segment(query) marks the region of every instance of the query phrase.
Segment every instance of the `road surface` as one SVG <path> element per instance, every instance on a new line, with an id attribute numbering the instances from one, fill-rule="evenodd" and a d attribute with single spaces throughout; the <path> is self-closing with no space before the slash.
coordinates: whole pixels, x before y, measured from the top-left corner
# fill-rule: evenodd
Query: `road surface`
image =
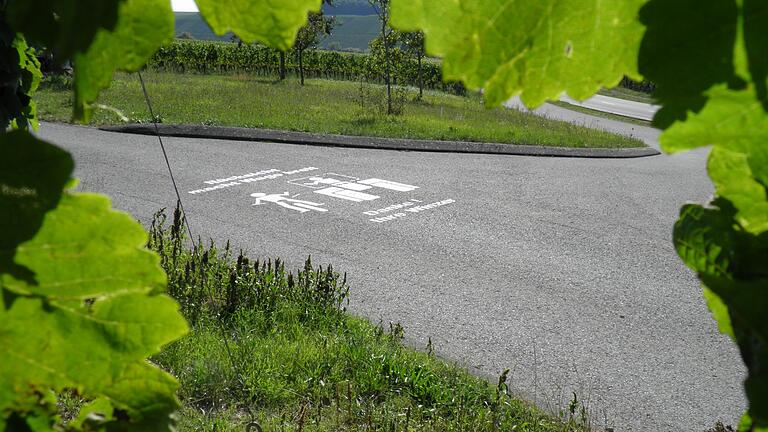
<path id="1" fill-rule="evenodd" d="M 546 103 L 535 109 L 531 110 L 524 106 L 519 97 L 514 97 L 504 103 L 505 107 L 522 111 L 534 113 L 541 116 L 553 119 L 560 120 L 588 127 L 600 129 L 637 138 L 641 140 L 648 146 L 659 150 L 659 141 L 660 131 L 654 128 L 642 126 L 616 120 L 593 116 L 585 113 Z M 617 99 L 620 103 L 630 102 Z"/>
<path id="2" fill-rule="evenodd" d="M 642 120 L 651 121 L 660 107 L 656 105 L 649 104 L 612 97 L 601 95 L 596 95 L 582 102 L 577 101 L 566 96 L 561 97 L 561 101 L 571 104 L 594 110 Z"/>
<path id="3" fill-rule="evenodd" d="M 679 155 L 626 160 L 546 158 L 352 149 L 232 141 L 167 138 L 167 147 L 195 234 L 233 243 L 256 257 L 284 257 L 296 269 L 310 253 L 316 263 L 330 263 L 349 274 L 353 312 L 377 321 L 402 323 L 409 342 L 423 348 L 430 336 L 439 355 L 468 367 L 474 373 L 491 378 L 510 367 L 513 391 L 541 405 L 555 409 L 565 405 L 573 392 L 590 406 L 593 422 L 620 431 L 702 431 L 719 419 L 734 425 L 745 406 L 741 385 L 744 374 L 736 348 L 716 327 L 705 306 L 696 277 L 679 262 L 670 242 L 672 226 L 682 202 L 707 200 L 713 191 L 704 169 L 706 150 Z M 157 141 L 151 137 L 116 134 L 83 127 L 43 124 L 39 135 L 73 152 L 82 189 L 111 194 L 115 205 L 146 222 L 158 208 L 173 206 L 176 201 Z M 659 132 L 631 125 L 630 131 L 652 143 Z"/>

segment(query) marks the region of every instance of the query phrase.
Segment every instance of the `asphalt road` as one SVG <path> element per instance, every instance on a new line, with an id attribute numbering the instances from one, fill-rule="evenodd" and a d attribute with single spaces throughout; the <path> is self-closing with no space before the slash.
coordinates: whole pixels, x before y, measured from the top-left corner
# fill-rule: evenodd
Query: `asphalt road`
<path id="1" fill-rule="evenodd" d="M 624 116 L 642 120 L 651 121 L 660 107 L 655 105 L 632 101 L 601 95 L 596 95 L 582 102 L 577 101 L 566 96 L 560 98 L 560 100 L 571 104 L 595 110 Z"/>
<path id="2" fill-rule="evenodd" d="M 659 131 L 653 128 L 641 126 L 625 122 L 595 116 L 546 103 L 532 111 L 524 106 L 518 97 L 514 97 L 504 103 L 505 107 L 533 113 L 542 116 L 594 128 L 597 128 L 624 135 L 635 137 L 643 141 L 648 146 L 659 150 Z M 631 105 L 626 105 L 634 102 L 611 98 L 615 100 L 618 105 L 622 107 L 625 116 L 633 117 Z M 609 112 L 604 105 L 594 104 L 589 108 L 599 111 Z M 655 112 L 655 107 L 651 105 L 639 104 L 646 106 L 639 111 L 648 110 Z"/>
<path id="3" fill-rule="evenodd" d="M 290 266 L 299 267 L 310 253 L 316 263 L 330 263 L 350 276 L 353 312 L 377 321 L 402 323 L 409 342 L 423 348 L 430 336 L 439 355 L 467 366 L 473 372 L 491 378 L 509 367 L 514 391 L 550 409 L 564 406 L 573 391 L 590 406 L 594 424 L 614 427 L 616 431 L 702 431 L 719 419 L 734 425 L 746 404 L 740 387 L 744 374 L 736 348 L 716 327 L 705 306 L 697 280 L 679 261 L 670 243 L 672 225 L 682 202 L 707 200 L 713 191 L 704 171 L 706 151 L 626 160 L 546 158 L 352 149 L 230 141 L 167 138 L 166 142 L 194 233 L 221 241 L 228 239 L 254 256 L 286 258 Z M 156 209 L 173 206 L 176 200 L 156 139 L 61 125 L 42 124 L 40 135 L 74 153 L 82 189 L 111 194 L 115 205 L 146 222 Z M 621 124 L 616 126 L 653 143 L 658 132 Z M 549 116 L 579 116 L 544 106 Z M 611 120 L 585 119 L 606 126 Z"/>

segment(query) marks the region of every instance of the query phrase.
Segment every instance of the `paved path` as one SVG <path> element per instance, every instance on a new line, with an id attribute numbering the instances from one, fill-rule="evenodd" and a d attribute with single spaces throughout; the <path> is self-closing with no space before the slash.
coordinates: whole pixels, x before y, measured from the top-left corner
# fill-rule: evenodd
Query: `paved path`
<path id="1" fill-rule="evenodd" d="M 612 132 L 638 138 L 644 142 L 649 146 L 658 150 L 660 146 L 658 142 L 660 131 L 652 128 L 595 116 L 546 103 L 538 108 L 531 110 L 524 106 L 517 96 L 504 103 L 507 108 L 530 112 L 546 117 L 594 128 L 598 128 Z"/>
<path id="2" fill-rule="evenodd" d="M 566 96 L 560 98 L 560 100 L 571 104 L 598 111 L 620 115 L 641 120 L 651 121 L 660 107 L 655 105 L 633 101 L 601 95 L 596 95 L 582 102 L 577 101 Z"/>
<path id="3" fill-rule="evenodd" d="M 282 256 L 295 268 L 311 253 L 314 260 L 349 272 L 352 288 L 352 310 L 371 319 L 403 323 L 409 342 L 424 347 L 430 336 L 439 354 L 468 366 L 473 372 L 491 377 L 511 367 L 513 390 L 541 405 L 565 404 L 573 391 L 590 406 L 595 423 L 614 427 L 616 431 L 702 431 L 719 419 L 734 424 L 745 406 L 741 388 L 744 372 L 733 344 L 718 332 L 704 304 L 696 278 L 680 264 L 670 243 L 671 228 L 682 202 L 706 200 L 713 192 L 704 170 L 706 152 L 625 160 L 598 160 L 350 149 L 232 141 L 167 138 L 167 146 L 195 233 L 221 241 L 229 239 L 255 256 Z M 150 137 L 116 134 L 88 128 L 43 124 L 40 135 L 74 152 L 83 188 L 111 194 L 116 205 L 146 222 L 157 208 L 173 206 L 175 200 L 157 142 Z M 657 132 L 643 129 L 636 132 L 649 137 Z"/>

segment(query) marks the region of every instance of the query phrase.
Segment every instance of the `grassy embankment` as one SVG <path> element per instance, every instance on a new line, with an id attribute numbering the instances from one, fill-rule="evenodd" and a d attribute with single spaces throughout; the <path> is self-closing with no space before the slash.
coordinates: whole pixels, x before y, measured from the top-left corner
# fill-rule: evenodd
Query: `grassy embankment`
<path id="1" fill-rule="evenodd" d="M 169 277 L 169 293 L 178 300 L 193 329 L 189 335 L 167 347 L 152 360 L 179 378 L 181 385 L 180 431 L 217 431 L 244 430 L 244 425 L 255 419 L 265 431 L 511 431 L 584 431 L 585 415 L 579 405 L 572 405 L 559 420 L 510 395 L 504 373 L 495 386 L 435 357 L 428 346 L 425 353 L 402 346 L 403 329 L 398 325 L 376 326 L 345 311 L 349 291 L 344 279 L 330 268 L 313 268 L 310 263 L 296 274 L 289 274 L 280 262 L 252 262 L 241 255 L 235 260 L 227 249 L 218 252 L 214 247 L 186 250 L 183 229 L 177 212 L 171 225 L 164 223 L 165 216 L 157 217 L 150 232 L 150 247 L 160 252 L 163 266 Z"/>
<path id="2" fill-rule="evenodd" d="M 342 81 L 311 80 L 302 88 L 294 79 L 283 82 L 243 75 L 208 75 L 157 73 L 148 73 L 144 77 L 157 114 L 164 123 L 237 126 L 348 135 L 506 143 L 566 147 L 620 148 L 645 146 L 639 140 L 570 124 L 504 108 L 486 109 L 478 95 L 463 97 L 428 91 L 422 101 L 415 101 L 415 90 L 403 90 L 403 115 L 389 116 L 381 114 L 384 98 L 383 86 Z M 137 77 L 118 73 L 110 89 L 105 90 L 97 103 L 120 110 L 131 121 L 150 121 Z M 37 94 L 40 118 L 51 121 L 68 121 L 71 111 L 71 94 L 65 81 L 48 79 Z M 99 110 L 94 117 L 94 124 L 114 124 L 122 122 L 120 117 L 109 110 Z"/>

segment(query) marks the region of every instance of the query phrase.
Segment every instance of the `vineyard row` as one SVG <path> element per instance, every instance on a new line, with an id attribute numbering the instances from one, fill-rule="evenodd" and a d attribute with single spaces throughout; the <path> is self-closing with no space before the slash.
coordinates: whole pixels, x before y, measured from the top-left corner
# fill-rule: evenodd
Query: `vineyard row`
<path id="1" fill-rule="evenodd" d="M 183 41 L 177 40 L 157 52 L 147 64 L 154 69 L 177 72 L 210 73 L 222 73 L 243 72 L 264 75 L 277 75 L 279 71 L 279 51 L 263 46 L 229 43 L 217 43 L 197 41 Z M 371 55 L 315 50 L 306 50 L 303 55 L 304 72 L 307 77 L 355 80 L 383 83 L 385 78 L 385 65 L 383 60 Z M 418 86 L 419 80 L 419 68 L 417 60 L 400 50 L 393 50 L 392 80 L 395 85 Z M 439 90 L 456 94 L 465 94 L 465 89 L 461 83 L 447 83 L 443 81 L 439 62 L 426 60 L 422 62 L 421 78 L 424 88 Z M 286 57 L 286 69 L 288 73 L 298 74 L 299 67 L 297 58 L 292 51 Z"/>

